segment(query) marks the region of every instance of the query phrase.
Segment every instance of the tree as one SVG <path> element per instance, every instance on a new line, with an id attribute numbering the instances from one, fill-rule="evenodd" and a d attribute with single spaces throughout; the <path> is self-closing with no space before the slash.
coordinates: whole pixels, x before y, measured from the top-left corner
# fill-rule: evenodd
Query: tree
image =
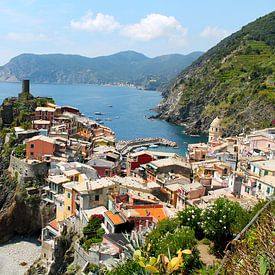
<path id="1" fill-rule="evenodd" d="M 202 213 L 202 217 L 201 226 L 205 234 L 209 239 L 213 241 L 214 245 L 214 250 L 219 253 L 222 254 L 228 242 L 232 240 L 233 236 L 241 231 L 244 226 L 248 223 L 249 219 L 249 215 L 247 211 L 241 207 L 239 203 L 230 201 L 229 199 L 219 198 L 211 205 L 206 208 Z"/>

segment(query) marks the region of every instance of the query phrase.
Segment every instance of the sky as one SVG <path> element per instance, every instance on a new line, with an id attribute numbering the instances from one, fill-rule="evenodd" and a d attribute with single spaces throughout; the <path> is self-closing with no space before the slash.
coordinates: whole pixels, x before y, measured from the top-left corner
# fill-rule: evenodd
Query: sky
<path id="1" fill-rule="evenodd" d="M 78 54 L 91 57 L 113 54 L 120 51 L 133 50 L 144 54 L 150 57 L 173 53 L 187 54 L 193 51 L 206 51 L 224 38 L 257 18 L 275 10 L 275 0 L 132 0 L 0 0 L 0 65 L 7 63 L 12 57 L 24 53 L 46 54 L 51 53 Z"/>

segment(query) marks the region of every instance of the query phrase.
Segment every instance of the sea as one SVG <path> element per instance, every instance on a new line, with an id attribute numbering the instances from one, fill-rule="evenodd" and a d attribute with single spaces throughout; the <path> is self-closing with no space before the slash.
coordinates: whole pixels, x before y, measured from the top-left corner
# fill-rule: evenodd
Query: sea
<path id="1" fill-rule="evenodd" d="M 152 109 L 158 105 L 161 101 L 162 97 L 160 93 L 156 91 L 141 90 L 133 88 L 126 87 L 91 85 L 74 85 L 52 84 L 31 84 L 31 93 L 35 96 L 44 96 L 53 97 L 57 105 L 67 105 L 79 108 L 82 113 L 92 119 L 100 119 L 104 124 L 112 129 L 116 134 L 117 140 L 125 140 L 150 137 L 162 137 L 176 142 L 179 148 L 175 149 L 166 147 L 157 148 L 152 150 L 158 150 L 174 152 L 185 156 L 188 143 L 206 142 L 207 136 L 190 136 L 185 133 L 185 128 L 159 119 L 150 119 L 148 118 L 156 113 Z M 17 96 L 21 90 L 21 83 L 0 83 L 0 103 L 5 98 L 11 96 Z M 101 115 L 96 115 L 95 112 L 103 113 Z"/>

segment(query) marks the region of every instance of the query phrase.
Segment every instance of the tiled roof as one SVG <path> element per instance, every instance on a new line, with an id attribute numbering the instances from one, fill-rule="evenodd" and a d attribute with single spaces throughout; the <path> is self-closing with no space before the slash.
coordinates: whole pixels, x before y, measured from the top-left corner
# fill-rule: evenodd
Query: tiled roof
<path id="1" fill-rule="evenodd" d="M 114 214 L 110 211 L 108 211 L 104 213 L 106 214 L 104 215 L 108 215 L 106 216 L 111 220 L 114 225 L 116 225 L 121 224 L 125 222 L 119 214 Z"/>

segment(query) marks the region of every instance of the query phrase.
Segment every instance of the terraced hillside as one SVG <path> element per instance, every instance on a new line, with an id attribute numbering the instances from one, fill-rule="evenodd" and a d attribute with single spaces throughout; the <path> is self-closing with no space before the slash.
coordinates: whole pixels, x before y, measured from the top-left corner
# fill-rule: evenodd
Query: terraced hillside
<path id="1" fill-rule="evenodd" d="M 189 133 L 195 133 L 207 130 L 212 120 L 217 116 L 222 116 L 225 134 L 239 133 L 254 128 L 270 127 L 275 117 L 275 11 L 249 24 L 222 41 L 216 46 L 207 52 L 179 75 L 177 79 L 164 93 L 167 97 L 159 107 L 160 117 L 176 123 L 186 123 Z"/>

